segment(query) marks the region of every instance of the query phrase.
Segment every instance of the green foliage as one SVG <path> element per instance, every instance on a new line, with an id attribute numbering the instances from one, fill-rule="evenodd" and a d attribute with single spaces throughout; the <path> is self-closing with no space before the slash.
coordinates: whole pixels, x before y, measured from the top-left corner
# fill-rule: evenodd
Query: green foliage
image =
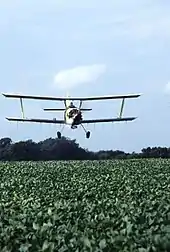
<path id="1" fill-rule="evenodd" d="M 170 251 L 170 161 L 163 159 L 159 160 L 149 159 L 141 160 L 94 161 L 18 162 L 8 162 L 0 163 L 0 251 L 3 252 L 26 252 L 59 251 L 57 252 L 72 251 L 90 251 L 95 252 L 99 251 L 110 252 L 116 251 L 127 252 L 131 251 L 136 252 Z"/>
<path id="2" fill-rule="evenodd" d="M 68 138 L 62 137 L 61 139 L 55 138 L 49 138 L 42 141 L 36 143 L 31 140 L 24 141 L 20 141 L 15 143 L 13 143 L 11 139 L 7 137 L 0 139 L 0 161 L 38 161 L 75 160 L 102 160 L 125 159 L 148 158 L 170 158 L 170 148 L 164 147 L 156 147 L 150 148 L 150 147 L 142 149 L 140 153 L 134 153 L 136 152 L 128 153 L 123 152 L 125 151 L 115 150 L 100 150 L 96 152 L 90 151 L 88 149 L 84 149 L 80 147 L 76 140 L 71 140 Z"/>

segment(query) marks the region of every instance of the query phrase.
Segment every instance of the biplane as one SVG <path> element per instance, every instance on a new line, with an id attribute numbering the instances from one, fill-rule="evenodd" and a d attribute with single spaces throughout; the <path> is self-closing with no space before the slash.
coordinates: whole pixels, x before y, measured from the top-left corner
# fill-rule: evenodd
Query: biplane
<path id="1" fill-rule="evenodd" d="M 72 129 L 76 129 L 79 125 L 83 127 L 84 132 L 85 130 L 86 138 L 90 138 L 90 131 L 86 130 L 83 124 L 101 123 L 108 122 L 117 122 L 132 121 L 136 119 L 138 117 L 123 117 L 123 112 L 125 101 L 125 99 L 134 98 L 138 98 L 141 94 L 114 95 L 106 96 L 81 97 L 69 97 L 71 96 L 63 97 L 57 97 L 35 96 L 28 95 L 12 94 L 5 94 L 3 93 L 4 96 L 8 98 L 15 98 L 20 99 L 21 110 L 22 114 L 22 118 L 11 118 L 7 117 L 6 119 L 10 121 L 27 122 L 41 123 L 54 124 L 58 124 L 63 125 L 63 129 L 65 125 L 69 125 Z M 55 118 L 51 119 L 45 119 L 33 118 L 33 119 L 25 117 L 24 114 L 23 99 L 45 100 L 54 101 L 60 101 L 64 102 L 64 108 L 44 108 L 44 111 L 62 111 L 64 112 L 63 119 L 59 120 Z M 82 108 L 82 103 L 86 101 L 109 100 L 113 100 L 118 99 L 122 99 L 119 116 L 114 118 L 94 119 L 83 119 L 83 115 L 82 112 L 85 111 L 90 111 L 93 109 L 89 108 Z M 79 106 L 75 106 L 73 102 L 74 101 L 80 101 Z M 61 131 L 57 131 L 57 137 L 61 139 Z"/>

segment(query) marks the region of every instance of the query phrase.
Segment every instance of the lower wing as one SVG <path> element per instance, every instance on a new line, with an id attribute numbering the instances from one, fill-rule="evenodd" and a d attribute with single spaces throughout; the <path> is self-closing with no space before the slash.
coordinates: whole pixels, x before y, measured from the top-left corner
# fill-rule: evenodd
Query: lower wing
<path id="1" fill-rule="evenodd" d="M 63 120 L 51 119 L 53 120 L 49 119 L 30 119 L 26 118 L 28 119 L 24 118 L 26 119 L 18 118 L 6 118 L 7 120 L 12 121 L 25 122 L 29 122 L 42 123 L 46 123 L 61 124 L 65 124 L 65 121 Z"/>
<path id="2" fill-rule="evenodd" d="M 112 118 L 104 119 L 96 119 L 84 120 L 80 123 L 88 123 L 86 124 L 91 123 L 95 123 L 110 122 L 115 122 L 128 121 L 132 121 L 136 119 L 136 117 L 126 117 L 122 118 L 114 118 L 110 119 Z"/>
<path id="3" fill-rule="evenodd" d="M 64 120 L 50 119 L 36 119 L 24 118 L 26 119 L 20 118 L 11 118 L 7 117 L 6 119 L 10 121 L 27 122 L 43 123 L 56 124 L 65 124 L 65 121 Z M 115 122 L 128 121 L 132 121 L 136 119 L 136 117 L 125 117 L 123 118 L 116 118 L 100 119 L 95 119 L 83 120 L 82 119 L 81 124 L 85 123 L 89 124 L 87 123 L 96 123 L 111 122 Z"/>

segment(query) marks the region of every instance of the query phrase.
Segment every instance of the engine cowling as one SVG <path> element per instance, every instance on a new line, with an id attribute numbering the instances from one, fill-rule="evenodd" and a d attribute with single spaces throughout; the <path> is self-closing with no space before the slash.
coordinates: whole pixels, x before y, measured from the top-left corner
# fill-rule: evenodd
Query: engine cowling
<path id="1" fill-rule="evenodd" d="M 78 111 L 78 112 L 74 119 L 74 124 L 79 124 L 83 119 L 81 111 Z"/>

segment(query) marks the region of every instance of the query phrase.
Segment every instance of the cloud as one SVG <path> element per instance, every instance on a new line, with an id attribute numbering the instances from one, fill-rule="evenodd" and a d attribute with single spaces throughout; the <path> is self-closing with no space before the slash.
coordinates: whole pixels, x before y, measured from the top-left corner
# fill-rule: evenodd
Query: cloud
<path id="1" fill-rule="evenodd" d="M 54 79 L 55 87 L 62 88 L 60 89 L 72 88 L 79 85 L 87 83 L 91 83 L 97 81 L 100 76 L 106 72 L 106 65 L 102 64 L 93 64 L 95 65 L 78 66 L 74 68 L 70 69 L 63 70 L 57 73 Z"/>

